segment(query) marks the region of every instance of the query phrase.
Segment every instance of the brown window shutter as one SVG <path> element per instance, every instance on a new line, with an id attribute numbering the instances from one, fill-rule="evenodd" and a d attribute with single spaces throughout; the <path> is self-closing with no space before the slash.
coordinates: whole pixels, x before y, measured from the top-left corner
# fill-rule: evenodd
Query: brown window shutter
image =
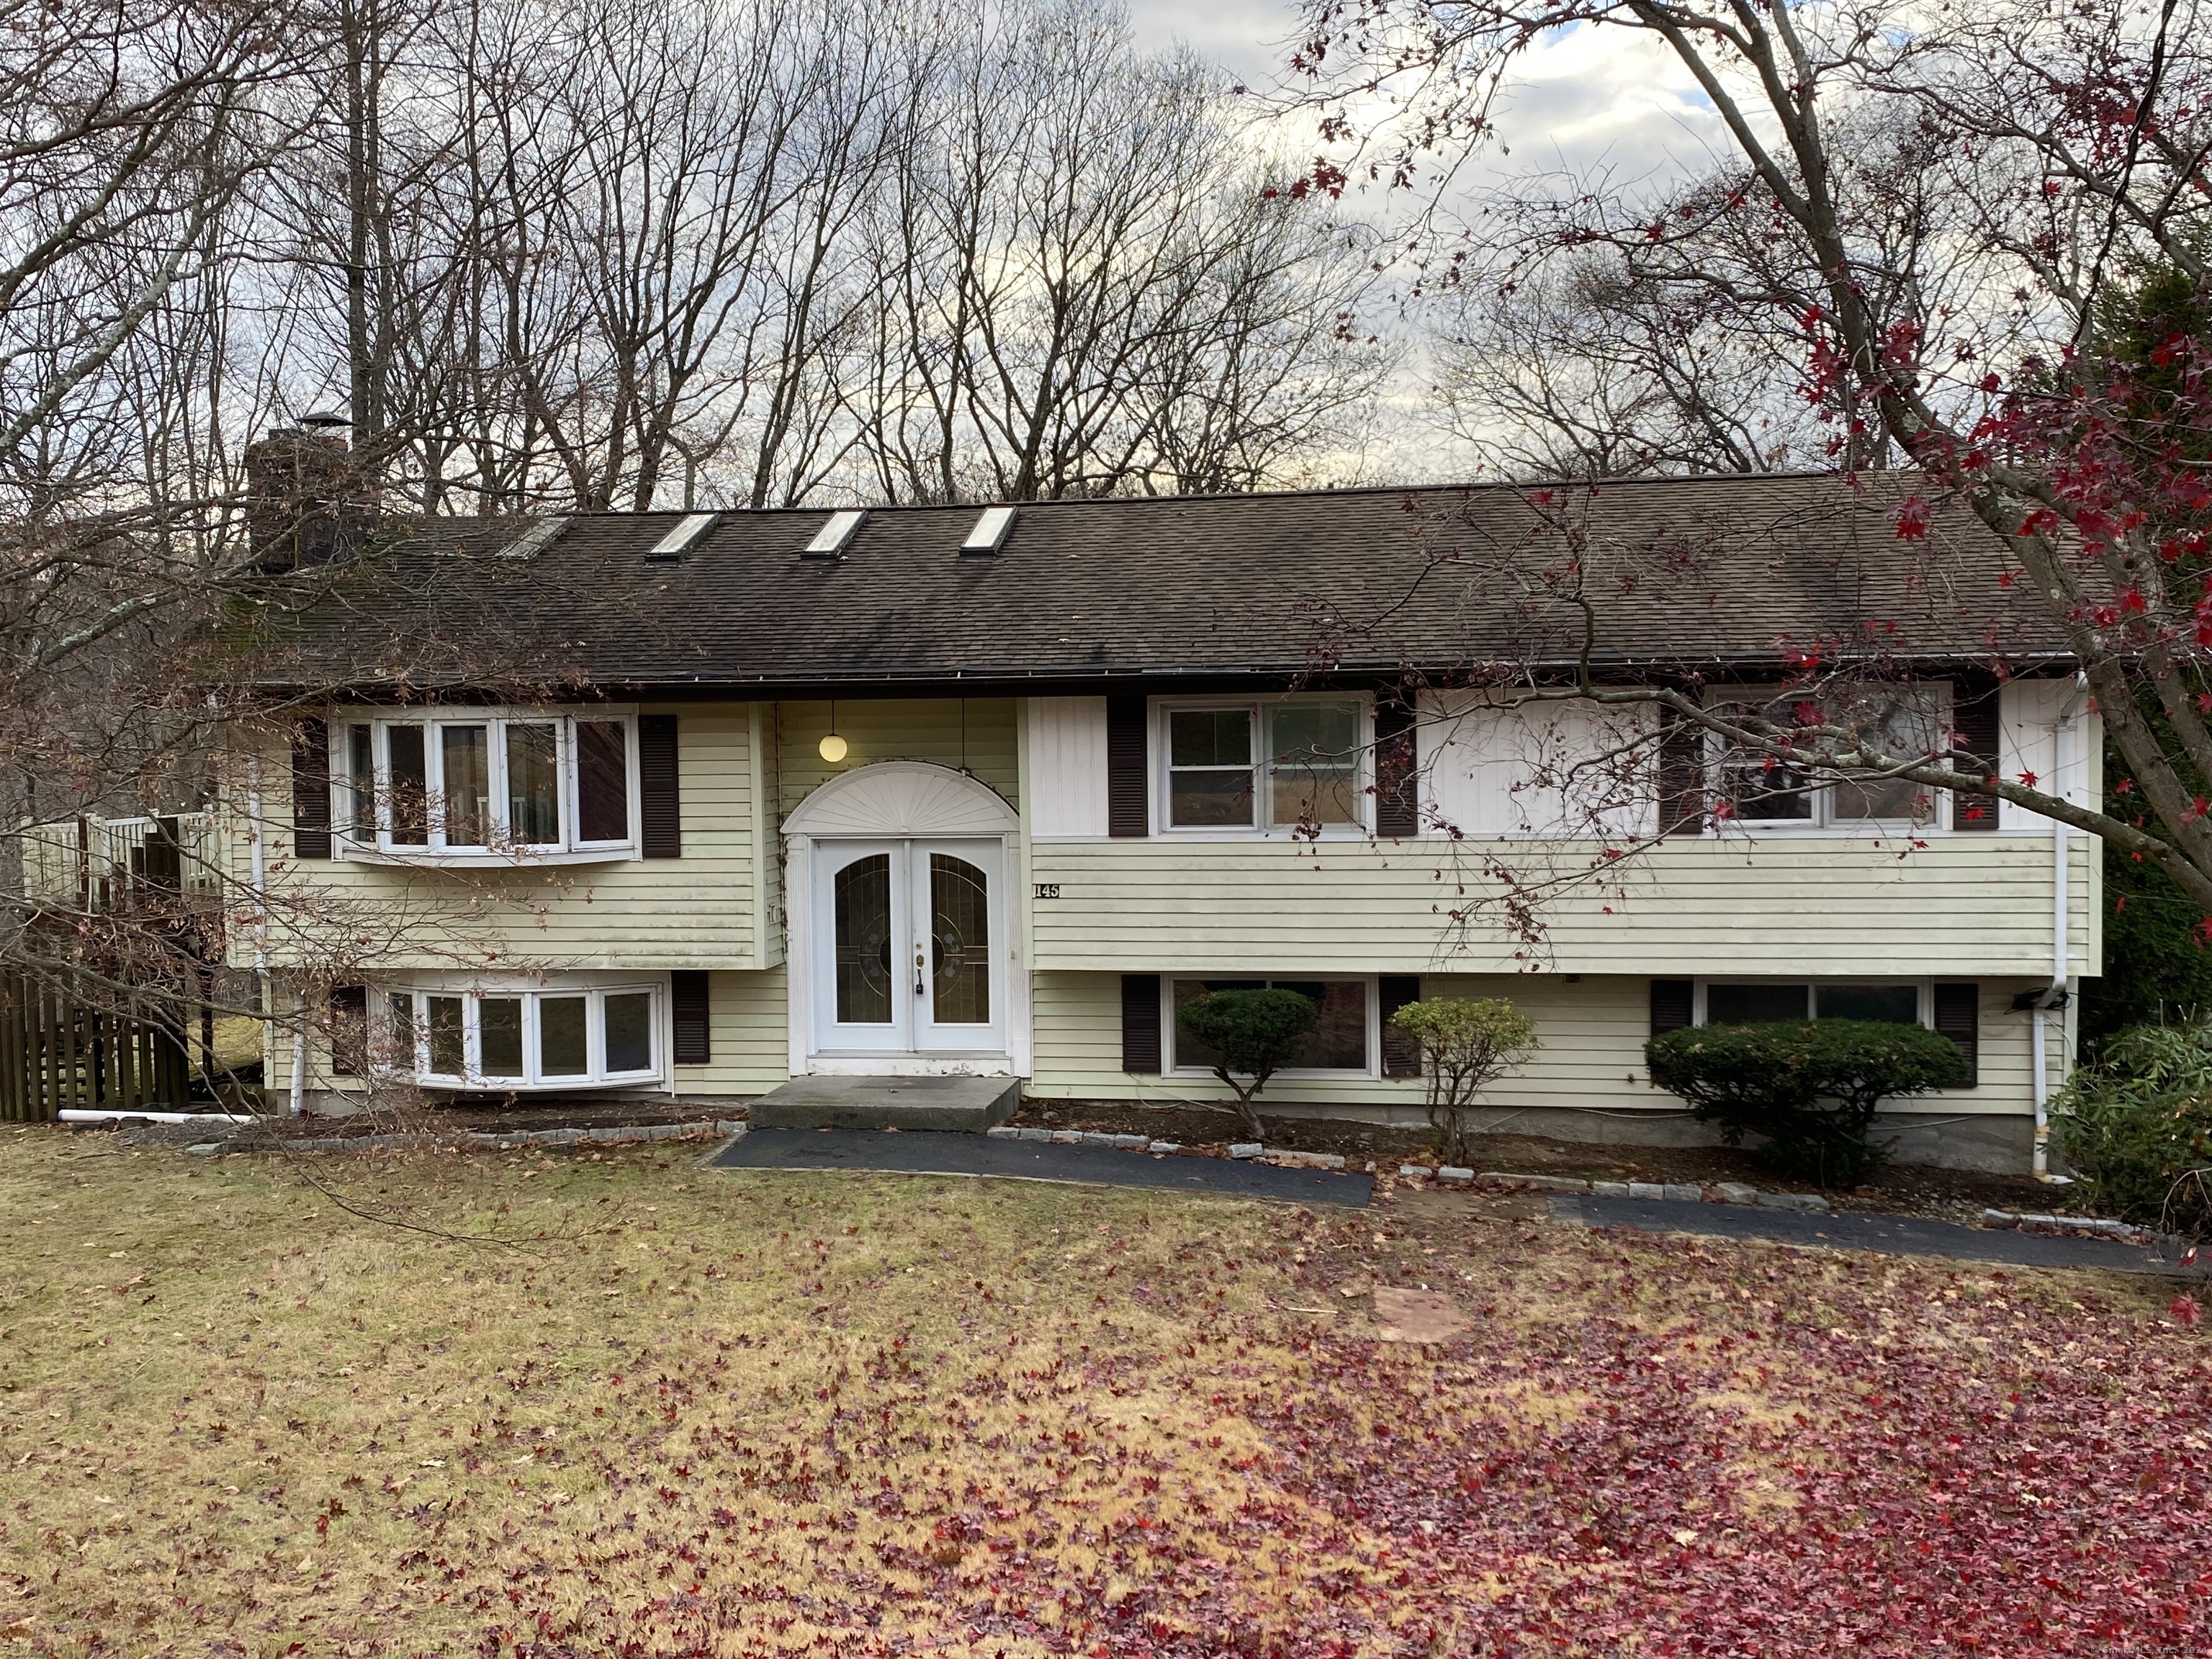
<path id="1" fill-rule="evenodd" d="M 678 1065 L 702 1066 L 710 1063 L 708 974 L 703 970 L 677 970 L 671 973 L 671 991 L 674 1062 Z"/>
<path id="2" fill-rule="evenodd" d="M 2000 769 L 1999 695 L 1997 682 L 1989 679 L 1961 681 L 1955 685 L 1952 720 L 1954 732 L 1953 769 L 1971 775 L 1989 776 Z M 1951 799 L 1954 831 L 1994 832 L 1999 828 L 1998 804 L 1991 798 L 1954 792 Z"/>
<path id="3" fill-rule="evenodd" d="M 1933 1022 L 1936 1031 L 1957 1043 L 1967 1061 L 1969 1075 L 1966 1087 L 1978 1086 L 1978 1012 L 1979 988 L 1977 983 L 1939 982 L 1933 987 Z"/>
<path id="4" fill-rule="evenodd" d="M 293 852 L 300 859 L 327 860 L 332 857 L 329 736 L 327 724 L 319 718 L 301 719 L 293 728 L 290 747 L 293 805 Z"/>
<path id="5" fill-rule="evenodd" d="M 647 859 L 672 859 L 682 857 L 681 812 L 678 766 L 678 717 L 672 715 L 641 715 L 638 721 L 642 838 L 641 854 Z"/>
<path id="6" fill-rule="evenodd" d="M 1161 1017 L 1162 981 L 1158 975 L 1121 975 L 1122 1063 L 1125 1073 L 1157 1075 L 1163 1071 Z"/>
<path id="7" fill-rule="evenodd" d="M 1693 836 L 1703 834 L 1707 807 L 1705 798 L 1705 744 L 1704 731 L 1692 721 L 1663 711 L 1658 764 L 1659 830 L 1663 836 Z"/>
<path id="8" fill-rule="evenodd" d="M 1419 834 L 1419 787 L 1415 726 L 1416 710 L 1407 694 L 1399 688 L 1389 688 L 1377 696 L 1375 714 L 1375 831 L 1378 837 L 1405 839 Z"/>
<path id="9" fill-rule="evenodd" d="M 1694 982 L 1689 980 L 1654 979 L 1650 981 L 1650 1034 L 1654 1036 L 1694 1024 Z"/>
<path id="10" fill-rule="evenodd" d="M 368 1074 L 368 988 L 362 986 L 339 986 L 331 988 L 329 996 L 329 1030 L 331 1049 L 331 1071 L 334 1076 L 360 1078 Z"/>
<path id="11" fill-rule="evenodd" d="M 1382 1023 L 1381 1051 L 1382 1075 L 1386 1078 L 1416 1078 L 1423 1074 L 1419 1042 L 1409 1034 L 1395 1029 L 1389 1022 L 1401 1009 L 1421 1000 L 1421 982 L 1419 975 L 1382 975 L 1378 977 L 1379 1015 Z"/>
<path id="12" fill-rule="evenodd" d="M 1149 834 L 1147 702 L 1142 695 L 1125 695 L 1107 697 L 1107 744 L 1109 832 L 1112 837 L 1143 837 Z"/>

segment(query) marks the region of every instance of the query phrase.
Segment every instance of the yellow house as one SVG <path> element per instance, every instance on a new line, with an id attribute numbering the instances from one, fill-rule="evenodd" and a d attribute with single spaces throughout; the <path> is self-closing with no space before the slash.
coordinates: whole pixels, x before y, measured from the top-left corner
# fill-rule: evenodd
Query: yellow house
<path id="1" fill-rule="evenodd" d="M 2068 986 L 2100 968 L 2097 848 L 2021 811 L 1878 777 L 1793 779 L 1742 766 L 1635 695 L 1660 683 L 1737 703 L 1881 696 L 1891 732 L 1934 754 L 2094 799 L 2100 738 L 2063 649 L 2011 602 L 2000 548 L 1964 511 L 1938 503 L 1925 541 L 1899 542 L 1892 515 L 1913 479 L 1797 477 L 1625 482 L 1577 493 L 1427 489 L 946 507 L 626 514 L 416 526 L 361 564 L 271 652 L 266 680 L 305 707 L 255 819 L 271 963 L 319 1016 L 297 1094 L 308 1109 L 339 1109 L 380 1071 L 466 1098 L 619 1091 L 738 1103 L 805 1076 L 1004 1075 L 1034 1097 L 1169 1103 L 1227 1097 L 1176 1023 L 1177 1002 L 1223 983 L 1290 985 L 1320 1009 L 1302 1061 L 1268 1085 L 1269 1109 L 1418 1118 L 1419 1068 L 1387 1024 L 1403 1002 L 1437 994 L 1509 995 L 1536 1018 L 1543 1048 L 1495 1097 L 1483 1126 L 1589 1139 L 1688 1139 L 1698 1133 L 1644 1073 L 1646 1038 L 1682 1023 L 1839 1014 L 1929 1024 L 1968 1051 L 1976 1081 L 1891 1115 L 1900 1157 L 2025 1168 L 2039 1104 L 2071 1053 Z"/>

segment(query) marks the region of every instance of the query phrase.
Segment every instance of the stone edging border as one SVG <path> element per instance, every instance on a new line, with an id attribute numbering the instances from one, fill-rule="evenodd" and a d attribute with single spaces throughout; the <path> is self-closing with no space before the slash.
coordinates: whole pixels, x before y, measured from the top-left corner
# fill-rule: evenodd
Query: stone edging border
<path id="1" fill-rule="evenodd" d="M 1828 1200 L 1821 1194 L 1765 1192 L 1739 1182 L 1717 1182 L 1711 1188 L 1674 1183 L 1612 1182 L 1500 1171 L 1476 1171 L 1468 1167 L 1403 1164 L 1395 1170 L 1397 1179 L 1458 1186 L 1484 1182 L 1553 1191 L 1656 1200 L 1732 1203 L 1820 1213 L 1829 1212 Z M 999 1125 L 986 1130 L 991 1138 L 1148 1152 L 1155 1155 L 1218 1157 L 1201 1149 L 1140 1135 Z M 1287 1166 L 1340 1170 L 1352 1167 L 1346 1156 L 1269 1148 L 1256 1141 L 1228 1144 L 1227 1158 Z M 1364 1166 L 1367 1173 L 1377 1173 L 1377 1164 L 1370 1159 Z"/>
<path id="2" fill-rule="evenodd" d="M 2040 1226 L 2081 1231 L 2117 1238 L 2130 1243 L 2148 1244 L 2160 1242 L 2162 1236 L 2152 1230 L 2116 1219 L 2004 1211 L 1986 1207 L 1981 1215 L 1984 1225 L 2001 1229 Z"/>
<path id="3" fill-rule="evenodd" d="M 1068 1145 L 1081 1145 L 1149 1152 L 1161 1156 L 1218 1157 L 1200 1148 L 1136 1134 L 1120 1134 L 1091 1131 L 1060 1130 L 998 1125 L 986 1130 L 988 1138 Z M 1229 1143 L 1226 1156 L 1232 1160 L 1261 1162 L 1294 1167 L 1343 1170 L 1349 1166 L 1346 1156 L 1268 1148 L 1258 1142 Z M 1375 1166 L 1370 1162 L 1365 1168 L 1371 1173 Z"/>
<path id="4" fill-rule="evenodd" d="M 1684 1183 L 1618 1182 L 1499 1171 L 1480 1172 L 1449 1165 L 1432 1170 L 1421 1165 L 1405 1165 L 1398 1172 L 1406 1178 L 1424 1177 L 1459 1184 L 1483 1182 L 1536 1188 L 1540 1190 L 1660 1201 L 1726 1203 L 1819 1213 L 1831 1212 L 1829 1202 L 1823 1194 L 1765 1191 L 1738 1182 L 1717 1182 L 1704 1186 Z"/>

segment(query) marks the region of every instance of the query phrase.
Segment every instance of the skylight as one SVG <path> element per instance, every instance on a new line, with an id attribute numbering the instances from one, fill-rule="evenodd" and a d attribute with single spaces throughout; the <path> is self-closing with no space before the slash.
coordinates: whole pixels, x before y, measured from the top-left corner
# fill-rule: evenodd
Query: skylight
<path id="1" fill-rule="evenodd" d="M 700 540 L 719 521 L 719 513 L 686 514 L 647 555 L 647 559 L 678 559 Z"/>
<path id="2" fill-rule="evenodd" d="M 843 509 L 833 513 L 805 550 L 804 556 L 817 558 L 833 558 L 842 556 L 866 516 L 866 510 Z"/>
<path id="3" fill-rule="evenodd" d="M 1001 546 L 1017 516 L 1017 508 L 1012 506 L 994 506 L 985 509 L 963 544 L 961 550 L 963 556 L 994 554 Z"/>
<path id="4" fill-rule="evenodd" d="M 565 515 L 543 519 L 531 526 L 500 550 L 500 556 L 519 559 L 533 558 L 562 536 L 570 522 Z"/>

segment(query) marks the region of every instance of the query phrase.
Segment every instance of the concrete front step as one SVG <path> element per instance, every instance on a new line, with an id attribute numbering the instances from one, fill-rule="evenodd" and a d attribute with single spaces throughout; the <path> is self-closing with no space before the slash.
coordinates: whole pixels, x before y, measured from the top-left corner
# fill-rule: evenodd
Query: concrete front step
<path id="1" fill-rule="evenodd" d="M 1020 1082 L 1012 1077 L 811 1077 L 794 1079 L 763 1097 L 750 1107 L 750 1120 L 755 1128 L 866 1128 L 981 1133 L 1013 1115 L 1019 1103 Z"/>

